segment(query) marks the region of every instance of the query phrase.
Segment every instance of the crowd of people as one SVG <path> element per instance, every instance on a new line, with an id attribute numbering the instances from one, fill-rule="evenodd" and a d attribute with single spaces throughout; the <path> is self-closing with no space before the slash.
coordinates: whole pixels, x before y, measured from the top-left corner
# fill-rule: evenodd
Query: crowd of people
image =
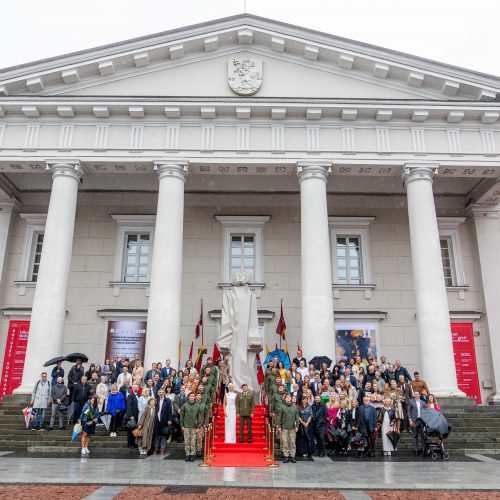
<path id="1" fill-rule="evenodd" d="M 198 371 L 189 359 L 182 370 L 173 369 L 170 360 L 153 363 L 147 371 L 136 354 L 133 359 L 113 357 L 101 365 L 91 364 L 86 371 L 80 359 L 71 367 L 65 384 L 65 371 L 59 362 L 52 370 L 49 377 L 44 371 L 34 387 L 31 404 L 33 411 L 32 430 L 44 430 L 45 410 L 52 405 L 49 432 L 57 421 L 60 429 L 65 429 L 65 422 L 82 425 L 82 456 L 88 456 L 90 439 L 97 427 L 105 425 L 113 438 L 120 432 L 127 432 L 127 447 L 138 450 L 140 458 L 152 454 L 165 454 L 167 444 L 173 441 L 184 442 L 186 461 L 194 461 L 194 456 L 202 456 L 204 429 L 212 415 L 213 404 L 226 402 L 233 397 L 228 355 L 214 361 L 211 357 Z M 420 418 L 420 409 L 431 408 L 440 411 L 439 405 L 417 371 L 412 376 L 399 360 L 391 365 L 383 355 L 380 360 L 356 358 L 338 361 L 331 369 L 326 362 L 319 366 L 307 363 L 300 349 L 287 370 L 277 357 L 267 363 L 261 400 L 267 405 L 269 420 L 280 440 L 285 462 L 295 462 L 295 456 L 329 455 L 346 456 L 351 449 L 356 450 L 359 457 L 374 455 L 376 436 L 381 435 L 384 454 L 389 455 L 395 450 L 388 433 L 413 432 L 415 454 L 423 453 L 423 423 Z M 254 410 L 248 410 L 247 421 Z M 248 388 L 243 387 L 243 397 Z"/>

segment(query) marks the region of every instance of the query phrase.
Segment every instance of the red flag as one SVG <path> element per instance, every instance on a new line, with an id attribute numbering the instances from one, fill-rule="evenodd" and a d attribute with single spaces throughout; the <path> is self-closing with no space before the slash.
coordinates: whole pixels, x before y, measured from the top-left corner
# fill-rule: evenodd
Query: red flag
<path id="1" fill-rule="evenodd" d="M 203 326 L 203 301 L 201 301 L 200 316 L 195 328 L 195 339 L 198 339 L 202 330 Z"/>
<path id="2" fill-rule="evenodd" d="M 275 345 L 275 350 L 278 350 L 279 348 L 277 342 Z"/>
<path id="3" fill-rule="evenodd" d="M 198 352 L 198 353 L 195 364 L 195 367 L 198 372 L 200 372 L 202 364 L 203 354 L 204 350 L 204 346 L 203 343 Z"/>
<path id="4" fill-rule="evenodd" d="M 220 352 L 217 344 L 214 344 L 213 356 L 212 357 L 214 365 L 215 363 L 220 357 Z"/>
<path id="5" fill-rule="evenodd" d="M 281 312 L 279 321 L 276 329 L 276 333 L 281 336 L 284 341 L 286 337 L 286 323 L 284 318 L 282 302 L 281 303 Z"/>
<path id="6" fill-rule="evenodd" d="M 256 357 L 257 381 L 258 380 L 259 385 L 263 385 L 265 377 L 264 376 L 263 366 L 262 365 L 259 354 L 257 354 Z"/>
<path id="7" fill-rule="evenodd" d="M 298 345 L 298 350 L 302 351 L 302 349 L 299 343 Z"/>
<path id="8" fill-rule="evenodd" d="M 189 355 L 188 359 L 191 360 L 192 360 L 193 350 L 194 345 L 194 341 L 193 340 L 190 348 Z"/>

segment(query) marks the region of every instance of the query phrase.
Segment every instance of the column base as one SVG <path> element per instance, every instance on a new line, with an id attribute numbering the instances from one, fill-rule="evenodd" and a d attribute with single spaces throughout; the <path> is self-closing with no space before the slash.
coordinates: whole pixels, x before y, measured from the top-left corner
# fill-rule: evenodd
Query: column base
<path id="1" fill-rule="evenodd" d="M 21 386 L 17 388 L 13 391 L 13 395 L 23 395 L 27 394 L 31 395 L 34 387 L 34 385 L 21 385 Z"/>
<path id="2" fill-rule="evenodd" d="M 490 395 L 487 399 L 487 403 L 490 405 L 496 406 L 500 406 L 500 394 L 497 393 L 497 394 Z"/>

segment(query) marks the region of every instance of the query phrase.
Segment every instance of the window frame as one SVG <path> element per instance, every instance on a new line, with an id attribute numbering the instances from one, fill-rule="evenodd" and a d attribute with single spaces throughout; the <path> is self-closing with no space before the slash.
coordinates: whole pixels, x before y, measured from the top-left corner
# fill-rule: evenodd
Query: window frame
<path id="1" fill-rule="evenodd" d="M 451 286 L 445 285 L 447 289 L 451 289 L 459 287 L 463 288 L 468 286 L 466 282 L 460 241 L 459 228 L 460 224 L 464 223 L 466 219 L 461 217 L 438 217 L 437 220 L 440 240 L 444 238 L 448 239 L 451 243 L 451 256 L 453 276 L 453 283 Z"/>
<path id="2" fill-rule="evenodd" d="M 331 254 L 332 272 L 332 282 L 334 287 L 356 288 L 369 286 L 373 286 L 372 281 L 372 273 L 369 240 L 369 227 L 376 217 L 329 217 Z M 361 284 L 347 284 L 339 283 L 338 278 L 338 268 L 337 263 L 338 259 L 337 250 L 337 237 L 358 237 L 360 242 L 361 272 Z"/>
<path id="3" fill-rule="evenodd" d="M 22 258 L 20 265 L 18 282 L 29 285 L 36 286 L 36 281 L 32 281 L 34 258 L 34 252 L 38 236 L 45 233 L 45 229 L 47 214 L 19 214 L 20 218 L 26 221 L 27 226 L 26 226 Z"/>
<path id="4" fill-rule="evenodd" d="M 123 245 L 124 243 L 123 253 L 123 257 L 121 279 L 123 283 L 131 284 L 147 283 L 150 281 L 151 261 L 152 248 L 151 243 L 151 234 L 150 230 L 144 231 L 138 230 L 136 231 L 125 231 Z M 141 236 L 148 234 L 148 243 L 149 249 L 148 254 L 147 273 L 145 281 L 140 281 L 139 278 L 140 277 L 139 270 L 141 266 L 140 262 L 135 264 L 135 274 L 138 279 L 135 281 L 127 281 L 125 275 L 127 264 L 126 260 L 129 255 L 128 250 L 128 237 L 132 235 L 137 236 L 140 241 L 145 241 L 147 240 L 142 240 Z M 139 251 L 138 256 L 140 259 L 141 254 Z"/>
<path id="5" fill-rule="evenodd" d="M 154 236 L 156 215 L 111 215 L 111 218 L 116 222 L 117 226 L 115 253 L 115 260 L 112 285 L 118 285 L 121 287 L 148 287 L 149 284 L 152 260 L 152 256 L 154 248 Z M 150 237 L 150 251 L 148 265 L 148 280 L 144 282 L 140 281 L 134 282 L 125 282 L 124 279 L 126 250 L 126 239 L 128 234 L 139 234 L 142 233 L 149 233 Z"/>
<path id="6" fill-rule="evenodd" d="M 221 223 L 222 227 L 221 277 L 220 287 L 227 286 L 231 281 L 231 239 L 232 235 L 253 235 L 255 248 L 254 259 L 254 279 L 251 285 L 263 285 L 264 281 L 263 258 L 263 225 L 270 220 L 270 216 L 222 216 L 215 216 L 216 220 Z"/>

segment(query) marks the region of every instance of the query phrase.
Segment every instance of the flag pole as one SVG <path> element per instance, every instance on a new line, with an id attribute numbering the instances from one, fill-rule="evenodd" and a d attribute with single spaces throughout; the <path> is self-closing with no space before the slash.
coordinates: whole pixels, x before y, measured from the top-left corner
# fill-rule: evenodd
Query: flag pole
<path id="1" fill-rule="evenodd" d="M 201 329 L 202 345 L 204 345 L 204 329 L 203 312 L 203 300 L 201 297 L 201 316 L 202 320 Z"/>
<path id="2" fill-rule="evenodd" d="M 281 352 L 282 349 L 282 332 L 280 332 L 280 342 L 279 346 Z M 281 320 L 282 308 L 282 304 L 283 300 L 281 297 L 280 317 L 280 322 Z"/>

